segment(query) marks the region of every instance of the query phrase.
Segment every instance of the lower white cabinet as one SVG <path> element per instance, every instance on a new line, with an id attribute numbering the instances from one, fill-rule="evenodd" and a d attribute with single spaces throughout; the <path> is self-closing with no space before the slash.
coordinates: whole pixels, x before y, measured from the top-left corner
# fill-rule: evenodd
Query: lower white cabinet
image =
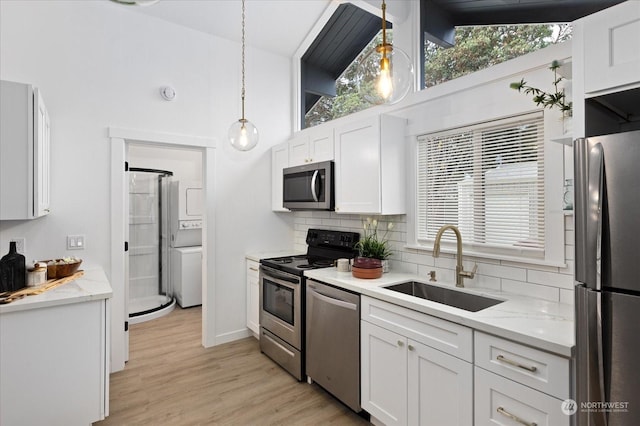
<path id="1" fill-rule="evenodd" d="M 406 425 L 408 416 L 407 386 L 408 360 L 406 350 L 406 337 L 361 320 L 361 407 L 386 425 Z"/>
<path id="2" fill-rule="evenodd" d="M 408 425 L 418 425 L 467 426 L 472 424 L 473 388 L 473 365 L 470 363 L 409 339 L 407 348 L 409 361 L 408 370 L 408 400 L 409 404 L 408 417 Z"/>
<path id="3" fill-rule="evenodd" d="M 247 297 L 246 314 L 247 318 L 246 319 L 247 327 L 253 332 L 255 336 L 259 336 L 259 263 L 248 258 L 246 260 L 246 283 L 247 287 L 246 291 Z"/>
<path id="4" fill-rule="evenodd" d="M 51 426 L 88 425 L 105 418 L 108 413 L 109 391 L 109 300 L 102 299 L 5 313 L 0 314 L 0 425 L 47 425 Z"/>
<path id="5" fill-rule="evenodd" d="M 494 426 L 498 425 L 507 426 L 519 425 L 554 426 L 569 426 L 571 417 L 561 412 L 562 400 L 553 397 L 493 373 L 487 371 L 479 367 L 475 367 L 475 384 L 474 388 L 475 400 L 475 426 Z"/>
<path id="6" fill-rule="evenodd" d="M 473 423 L 473 364 L 424 343 L 430 343 L 436 328 L 431 321 L 435 319 L 443 335 L 454 336 L 452 341 L 469 340 L 460 346 L 471 348 L 471 330 L 464 327 L 377 300 L 362 297 L 361 343 L 361 406 L 379 421 L 387 425 L 467 426 Z M 395 332 L 372 323 L 367 320 L 383 324 L 387 321 L 395 323 Z M 440 340 L 457 352 L 458 343 L 451 345 L 446 339 Z M 409 337 L 424 336 L 421 342 Z M 417 322 L 421 316 L 425 323 Z M 406 327 L 406 333 L 400 331 Z"/>

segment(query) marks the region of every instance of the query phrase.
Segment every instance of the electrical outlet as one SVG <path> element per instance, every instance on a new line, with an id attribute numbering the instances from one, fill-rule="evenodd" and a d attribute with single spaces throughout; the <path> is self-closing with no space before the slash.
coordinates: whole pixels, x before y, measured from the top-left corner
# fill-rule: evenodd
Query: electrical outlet
<path id="1" fill-rule="evenodd" d="M 83 235 L 71 235 L 67 236 L 67 249 L 70 250 L 81 250 L 85 248 L 85 236 Z"/>
<path id="2" fill-rule="evenodd" d="M 16 248 L 17 252 L 23 255 L 25 255 L 26 251 L 26 239 L 23 237 L 19 238 L 14 238 L 9 241 L 14 242 L 16 242 Z"/>

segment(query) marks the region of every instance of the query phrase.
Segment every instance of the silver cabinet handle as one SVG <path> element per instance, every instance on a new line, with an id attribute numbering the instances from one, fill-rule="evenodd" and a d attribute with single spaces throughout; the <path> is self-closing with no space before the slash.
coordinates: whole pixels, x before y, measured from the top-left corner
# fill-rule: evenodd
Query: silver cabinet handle
<path id="1" fill-rule="evenodd" d="M 254 267 L 249 267 L 250 270 L 254 271 L 258 271 L 258 269 Z"/>
<path id="2" fill-rule="evenodd" d="M 537 367 L 524 365 L 512 360 L 506 358 L 502 355 L 498 355 L 496 359 L 499 361 L 501 361 L 519 368 L 524 369 L 531 372 L 535 372 L 537 371 Z"/>
<path id="3" fill-rule="evenodd" d="M 400 339 L 399 341 L 398 339 L 397 344 L 399 347 L 403 347 L 404 345 L 404 341 L 403 343 Z"/>
<path id="4" fill-rule="evenodd" d="M 537 426 L 537 422 L 530 422 L 526 421 L 515 415 L 507 411 L 502 407 L 498 407 L 497 412 L 507 417 L 516 422 L 526 426 Z"/>

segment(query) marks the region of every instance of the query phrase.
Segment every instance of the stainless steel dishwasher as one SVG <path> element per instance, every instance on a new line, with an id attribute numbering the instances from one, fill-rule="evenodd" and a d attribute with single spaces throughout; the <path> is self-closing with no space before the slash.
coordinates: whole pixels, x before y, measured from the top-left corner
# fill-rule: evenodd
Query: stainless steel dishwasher
<path id="1" fill-rule="evenodd" d="M 361 412 L 360 399 L 360 295 L 321 283 L 307 278 L 306 283 L 306 372 L 309 383 L 315 382 L 356 412 Z"/>

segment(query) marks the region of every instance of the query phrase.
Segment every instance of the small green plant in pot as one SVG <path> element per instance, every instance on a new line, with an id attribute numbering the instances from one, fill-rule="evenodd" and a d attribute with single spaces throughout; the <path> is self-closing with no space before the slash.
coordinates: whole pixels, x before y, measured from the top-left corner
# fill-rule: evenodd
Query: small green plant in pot
<path id="1" fill-rule="evenodd" d="M 358 251 L 358 257 L 354 259 L 352 271 L 353 275 L 358 278 L 377 278 L 382 275 L 385 260 L 392 254 L 387 238 L 388 233 L 393 227 L 393 223 L 389 223 L 383 237 L 378 237 L 378 221 L 374 219 L 368 218 L 363 223 L 364 234 L 355 247 Z"/>
<path id="2" fill-rule="evenodd" d="M 542 105 L 545 108 L 551 109 L 555 107 L 561 111 L 563 118 L 572 116 L 572 102 L 567 100 L 566 97 L 564 88 L 558 87 L 564 78 L 558 75 L 557 70 L 563 65 L 557 60 L 555 60 L 550 64 L 549 69 L 553 71 L 554 77 L 553 83 L 554 89 L 554 93 L 549 93 L 537 88 L 528 85 L 524 78 L 517 82 L 512 82 L 510 85 L 511 88 L 529 95 L 533 95 L 533 102 L 538 106 Z"/>

